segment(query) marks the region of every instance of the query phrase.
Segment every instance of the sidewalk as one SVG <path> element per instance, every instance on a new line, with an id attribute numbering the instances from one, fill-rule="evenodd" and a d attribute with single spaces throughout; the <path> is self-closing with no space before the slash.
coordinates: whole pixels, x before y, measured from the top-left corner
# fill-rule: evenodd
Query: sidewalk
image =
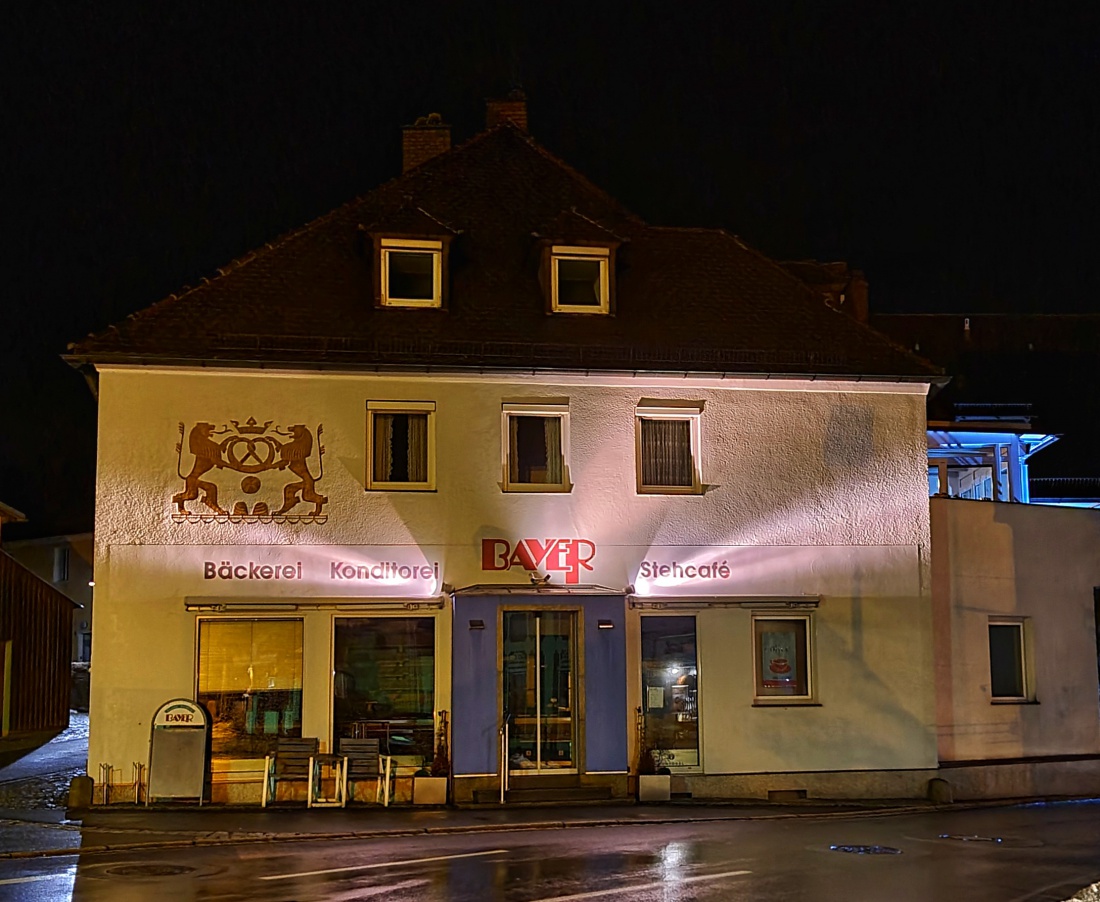
<path id="1" fill-rule="evenodd" d="M 660 804 L 635 804 L 631 801 L 579 806 L 488 806 L 457 809 L 365 806 L 342 809 L 291 807 L 268 808 L 177 805 L 142 806 L 118 805 L 68 813 L 64 808 L 69 778 L 85 769 L 88 715 L 74 715 L 67 730 L 37 751 L 0 770 L 0 859 L 71 855 L 131 849 L 157 849 L 232 843 L 287 842 L 323 839 L 365 839 L 398 836 L 745 820 L 884 816 L 914 812 L 1020 804 L 1018 800 L 940 806 L 921 800 L 839 801 L 813 800 L 784 804 L 747 800 L 717 801 L 681 800 Z"/>

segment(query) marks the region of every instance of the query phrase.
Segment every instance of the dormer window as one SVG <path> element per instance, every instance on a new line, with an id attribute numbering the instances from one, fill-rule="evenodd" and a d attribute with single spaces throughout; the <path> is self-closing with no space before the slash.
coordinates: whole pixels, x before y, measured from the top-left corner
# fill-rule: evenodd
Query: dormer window
<path id="1" fill-rule="evenodd" d="M 443 241 L 388 238 L 383 238 L 379 241 L 381 302 L 382 306 L 403 307 L 441 307 L 443 303 L 443 280 L 444 246 Z"/>
<path id="2" fill-rule="evenodd" d="M 550 249 L 550 276 L 551 310 L 556 313 L 575 313 L 608 314 L 610 310 L 610 259 L 611 253 L 610 248 L 554 245 Z"/>

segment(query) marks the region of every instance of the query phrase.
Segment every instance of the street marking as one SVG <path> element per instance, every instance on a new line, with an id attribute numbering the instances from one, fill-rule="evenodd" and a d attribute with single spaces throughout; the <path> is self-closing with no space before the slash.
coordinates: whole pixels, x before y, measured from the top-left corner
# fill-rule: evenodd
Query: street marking
<path id="1" fill-rule="evenodd" d="M 749 870 L 738 870 L 715 874 L 694 876 L 671 881 L 660 881 L 649 884 L 628 886 L 569 895 L 544 898 L 533 902 L 574 902 L 578 900 L 592 899 L 604 896 L 626 893 L 633 893 L 662 887 L 669 889 L 682 884 L 713 880 L 750 874 Z"/>
<path id="2" fill-rule="evenodd" d="M 40 875 L 16 878 L 0 879 L 0 885 L 9 885 L 25 883 L 55 879 L 63 877 L 71 877 L 71 873 L 57 873 L 59 874 Z"/>
<path id="3" fill-rule="evenodd" d="M 279 880 L 336 873 L 394 867 L 484 856 L 507 853 L 507 850 L 500 849 L 479 852 L 467 853 L 418 859 L 402 860 L 303 872 L 285 874 L 261 876 L 260 880 Z"/>

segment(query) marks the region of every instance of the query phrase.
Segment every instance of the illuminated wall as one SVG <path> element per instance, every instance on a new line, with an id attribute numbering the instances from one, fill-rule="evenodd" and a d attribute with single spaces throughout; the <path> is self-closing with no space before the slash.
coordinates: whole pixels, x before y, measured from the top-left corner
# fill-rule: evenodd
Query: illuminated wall
<path id="1" fill-rule="evenodd" d="M 940 758 L 945 761 L 979 761 L 1100 752 L 1100 715 L 1097 708 L 1097 644 L 1094 619 L 1094 587 L 1100 586 L 1100 511 L 935 498 L 931 502 L 937 690 Z M 1019 703 L 992 700 L 988 627 L 991 621 L 1024 623 L 1031 698 Z"/>
<path id="2" fill-rule="evenodd" d="M 90 774 L 104 761 L 124 768 L 147 757 L 149 716 L 164 699 L 194 693 L 195 614 L 186 611 L 184 599 L 265 598 L 438 595 L 442 582 L 458 587 L 481 583 L 530 584 L 524 569 L 483 570 L 482 540 L 585 539 L 595 550 L 579 581 L 635 590 L 643 598 L 770 594 L 824 596 L 816 617 L 818 708 L 753 708 L 748 613 L 703 609 L 699 615 L 703 755 L 707 772 L 931 767 L 935 753 L 927 574 L 929 548 L 924 385 L 863 382 L 506 375 L 407 377 L 107 368 L 101 368 L 95 624 Z M 277 518 L 173 517 L 188 468 L 188 431 L 199 421 L 217 425 L 252 418 L 259 423 L 322 425 L 324 519 L 279 523 Z M 433 492 L 364 492 L 366 409 L 368 399 L 436 402 L 437 490 Z M 703 495 L 640 495 L 636 492 L 634 415 L 642 398 L 702 402 Z M 571 492 L 558 494 L 501 492 L 501 403 L 569 399 Z M 303 733 L 328 737 L 331 696 L 327 682 L 309 677 L 330 669 L 332 612 L 305 612 Z M 439 569 L 440 579 L 357 586 L 332 580 L 332 561 L 354 557 Z M 327 588 L 309 580 L 206 579 L 209 562 L 313 568 Z M 449 707 L 449 624 L 440 625 L 438 705 Z M 204 477 L 217 481 L 227 502 L 242 498 L 242 474 L 214 469 Z M 637 640 L 628 635 L 628 708 L 639 704 Z"/>

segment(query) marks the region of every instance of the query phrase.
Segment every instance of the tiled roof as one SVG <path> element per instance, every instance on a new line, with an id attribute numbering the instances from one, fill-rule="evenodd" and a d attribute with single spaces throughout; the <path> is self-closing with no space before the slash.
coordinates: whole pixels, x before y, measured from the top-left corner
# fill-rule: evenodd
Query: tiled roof
<path id="1" fill-rule="evenodd" d="M 509 123 L 496 127 L 220 270 L 218 275 L 71 346 L 70 362 L 153 362 L 355 368 L 381 366 L 534 366 L 547 367 L 935 379 L 940 370 L 861 323 L 826 306 L 817 294 L 784 269 L 723 230 L 652 228 Z M 379 309 L 373 303 L 371 243 L 364 230 L 410 228 L 421 234 L 434 223 L 454 235 L 449 258 L 449 292 L 445 309 Z M 556 240 L 546 228 L 567 227 L 560 240 L 617 240 L 615 315 L 548 314 L 539 279 L 538 238 Z"/>

